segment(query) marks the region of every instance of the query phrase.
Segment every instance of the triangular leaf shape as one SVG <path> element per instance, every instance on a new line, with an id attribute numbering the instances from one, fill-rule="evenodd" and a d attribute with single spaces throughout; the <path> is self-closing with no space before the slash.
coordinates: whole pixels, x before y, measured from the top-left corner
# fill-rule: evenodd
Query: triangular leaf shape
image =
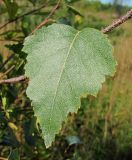
<path id="1" fill-rule="evenodd" d="M 95 29 L 90 28 L 86 28 L 81 31 L 79 31 L 69 26 L 60 24 L 53 24 L 47 27 L 43 27 L 34 34 L 26 38 L 24 45 L 23 51 L 28 53 L 27 59 L 27 63 L 25 68 L 25 72 L 26 76 L 30 78 L 29 85 L 27 89 L 27 95 L 32 101 L 32 105 L 34 109 L 35 114 L 39 120 L 45 142 L 46 147 L 49 147 L 54 140 L 55 136 L 59 131 L 62 123 L 66 118 L 69 112 L 76 112 L 80 106 L 80 97 L 88 94 L 92 95 L 96 95 L 101 86 L 105 79 L 105 75 L 113 75 L 115 71 L 115 67 L 116 63 L 112 55 L 113 49 L 111 45 L 105 36 L 99 31 Z"/>

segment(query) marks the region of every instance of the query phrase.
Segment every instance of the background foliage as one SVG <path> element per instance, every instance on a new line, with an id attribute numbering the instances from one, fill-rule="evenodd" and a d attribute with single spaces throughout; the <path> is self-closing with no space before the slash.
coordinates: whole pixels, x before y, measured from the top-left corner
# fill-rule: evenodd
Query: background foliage
<path id="1" fill-rule="evenodd" d="M 0 85 L 1 92 L 0 93 L 0 156 L 13 160 L 13 159 L 32 160 L 59 160 L 63 159 L 78 160 L 129 160 L 132 156 L 132 99 L 132 87 L 131 83 L 132 75 L 132 59 L 131 55 L 132 45 L 131 46 L 132 38 L 132 22 L 129 21 L 108 35 L 115 48 L 114 54 L 118 62 L 117 73 L 113 79 L 107 79 L 107 84 L 103 84 L 103 90 L 101 90 L 96 99 L 92 96 L 82 100 L 82 106 L 77 115 L 70 114 L 67 121 L 64 125 L 60 135 L 58 135 L 52 147 L 46 150 L 38 127 L 34 115 L 30 102 L 25 93 L 25 90 L 27 86 L 27 81 L 16 84 L 4 85 Z M 35 27 L 46 18 L 57 1 L 53 0 L 48 1 L 38 0 L 31 0 L 15 1 L 5 0 L 0 2 L 0 24 L 2 25 L 9 21 L 12 21 L 21 15 L 44 5 L 45 7 L 31 14 L 26 15 L 10 24 L 0 30 L 0 41 L 1 45 L 0 50 L 0 79 L 4 79 L 13 77 L 24 74 L 24 69 L 26 54 L 21 51 L 23 40 L 26 36 L 28 36 Z M 124 6 L 119 13 L 117 7 L 108 4 L 104 5 L 99 2 L 87 2 L 83 0 L 65 0 L 52 17 L 53 20 L 60 23 L 71 25 L 77 29 L 81 29 L 85 27 L 93 27 L 99 29 L 106 26 L 111 23 L 112 20 L 121 14 L 125 13 L 129 8 Z M 7 64 L 2 64 L 10 57 L 10 59 Z"/>

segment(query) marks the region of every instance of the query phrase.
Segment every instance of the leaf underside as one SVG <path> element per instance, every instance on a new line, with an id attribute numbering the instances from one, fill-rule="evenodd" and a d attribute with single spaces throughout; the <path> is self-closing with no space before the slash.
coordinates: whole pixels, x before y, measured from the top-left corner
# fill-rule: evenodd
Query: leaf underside
<path id="1" fill-rule="evenodd" d="M 80 97 L 88 94 L 92 95 L 96 95 L 101 86 L 105 79 L 105 75 L 113 75 L 115 71 L 115 67 L 116 63 L 112 55 L 113 49 L 106 37 L 99 31 L 95 29 L 90 28 L 86 28 L 81 31 L 79 31 L 69 26 L 60 24 L 53 24 L 47 27 L 44 27 L 39 30 L 33 35 L 26 38 L 24 45 L 23 51 L 28 54 L 27 59 L 27 63 L 25 69 L 25 75 L 30 78 L 29 85 L 27 89 L 27 95 L 32 101 L 32 105 L 34 108 L 34 112 L 38 119 L 42 130 L 42 135 L 44 138 L 46 147 L 49 147 L 54 140 L 55 136 L 61 128 L 61 124 L 66 118 L 69 112 L 76 112 L 80 106 Z"/>

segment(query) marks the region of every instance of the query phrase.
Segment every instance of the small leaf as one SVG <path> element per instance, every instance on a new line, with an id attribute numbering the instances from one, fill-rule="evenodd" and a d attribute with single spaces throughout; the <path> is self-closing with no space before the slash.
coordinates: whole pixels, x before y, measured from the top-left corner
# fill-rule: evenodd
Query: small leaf
<path id="1" fill-rule="evenodd" d="M 80 96 L 84 97 L 88 95 L 86 94 L 96 95 L 102 84 L 105 80 L 105 75 L 113 75 L 115 71 L 115 67 L 116 63 L 112 55 L 113 49 L 111 45 L 105 36 L 99 31 L 95 29 L 90 28 L 86 28 L 81 31 L 76 30 L 69 26 L 61 24 L 54 24 L 48 27 L 44 27 L 39 30 L 33 35 L 26 38 L 24 45 L 23 51 L 28 53 L 27 59 L 27 63 L 25 69 L 25 74 L 30 78 L 29 85 L 27 89 L 27 96 L 31 99 L 35 114 L 39 120 L 46 146 L 49 147 L 57 134 L 61 128 L 61 124 L 66 118 L 69 112 L 76 112 L 80 106 Z"/>
<path id="2" fill-rule="evenodd" d="M 17 131 L 18 130 L 17 126 L 13 123 L 12 122 L 8 122 L 8 126 L 14 131 Z"/>
<path id="3" fill-rule="evenodd" d="M 8 158 L 8 160 L 20 160 L 20 158 L 19 154 L 18 149 L 13 149 L 15 150 L 12 150 Z"/>
<path id="4" fill-rule="evenodd" d="M 81 144 L 82 143 L 79 138 L 78 136 L 67 136 L 66 139 L 67 140 L 69 145 L 77 144 Z"/>
<path id="5" fill-rule="evenodd" d="M 72 12 L 76 15 L 80 15 L 82 17 L 84 16 L 75 8 L 73 6 L 67 5 L 67 6 L 71 12 Z"/>

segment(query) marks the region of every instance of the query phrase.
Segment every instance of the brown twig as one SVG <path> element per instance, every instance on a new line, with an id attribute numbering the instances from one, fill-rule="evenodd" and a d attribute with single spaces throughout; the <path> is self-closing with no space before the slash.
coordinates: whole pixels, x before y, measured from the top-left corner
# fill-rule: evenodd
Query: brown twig
<path id="1" fill-rule="evenodd" d="M 22 75 L 22 76 L 12 78 L 4 80 L 0 80 L 0 84 L 5 84 L 12 83 L 16 83 L 24 80 L 27 79 L 26 76 Z"/>
<path id="2" fill-rule="evenodd" d="M 0 30 L 9 24 L 14 22 L 26 16 L 34 13 L 38 11 L 47 6 L 48 2 L 47 0 L 47 2 L 38 8 L 30 11 L 26 13 L 24 13 L 24 14 L 17 17 L 11 20 L 10 20 L 1 26 L 0 25 Z"/>
<path id="3" fill-rule="evenodd" d="M 125 22 L 129 19 L 132 18 L 132 9 L 125 14 L 125 15 L 113 22 L 113 23 L 102 30 L 103 33 L 107 33 L 111 31 L 115 28 L 119 26 Z"/>
<path id="4" fill-rule="evenodd" d="M 58 8 L 61 1 L 62 0 L 58 0 L 57 4 L 54 6 L 50 13 L 45 20 L 38 25 L 31 33 L 32 34 L 37 30 L 43 26 L 51 21 L 50 17 L 51 19 L 51 17 L 55 12 Z"/>
<path id="5" fill-rule="evenodd" d="M 117 27 L 129 19 L 132 18 L 132 10 L 131 10 L 126 13 L 127 14 L 122 17 L 118 19 L 110 25 L 102 30 L 103 33 L 107 33 L 111 31 L 115 28 Z M 0 84 L 9 83 L 17 83 L 21 81 L 28 79 L 27 78 L 27 77 L 23 75 L 21 76 L 9 79 L 3 80 L 0 81 Z M 48 17 L 52 17 L 51 16 L 55 11 L 58 7 L 59 4 L 57 2 L 58 6 L 57 4 L 55 8 L 54 6 L 54 8 Z M 41 27 L 40 25 L 39 29 Z M 38 30 L 38 27 L 37 28 Z"/>

